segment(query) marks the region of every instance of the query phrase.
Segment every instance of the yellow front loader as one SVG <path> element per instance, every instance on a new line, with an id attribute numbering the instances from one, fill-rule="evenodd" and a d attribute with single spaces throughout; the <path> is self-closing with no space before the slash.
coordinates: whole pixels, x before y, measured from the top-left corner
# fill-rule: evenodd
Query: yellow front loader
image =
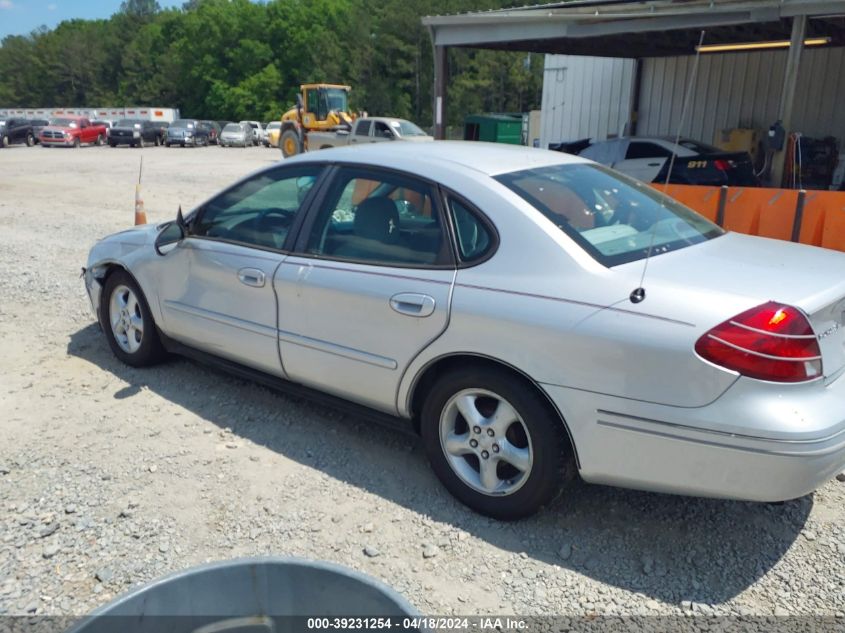
<path id="1" fill-rule="evenodd" d="M 308 137 L 310 132 L 326 132 L 340 130 L 350 130 L 355 116 L 348 111 L 348 96 L 351 86 L 331 84 L 303 84 L 297 97 L 297 105 L 282 115 L 281 124 L 280 146 L 284 157 L 292 156 L 308 150 Z"/>

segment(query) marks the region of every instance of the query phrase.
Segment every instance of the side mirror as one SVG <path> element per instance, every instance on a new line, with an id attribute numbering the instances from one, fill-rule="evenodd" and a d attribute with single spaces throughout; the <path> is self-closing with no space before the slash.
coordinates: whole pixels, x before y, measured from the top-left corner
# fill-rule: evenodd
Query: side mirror
<path id="1" fill-rule="evenodd" d="M 154 243 L 155 249 L 158 255 L 163 256 L 170 252 L 174 246 L 183 240 L 187 232 L 186 224 L 180 206 L 178 211 L 176 220 L 166 225 L 159 233 Z"/>
<path id="2" fill-rule="evenodd" d="M 161 230 L 156 238 L 154 245 L 156 251 L 158 255 L 163 256 L 170 252 L 174 246 L 183 240 L 185 235 L 184 228 L 174 221 Z"/>

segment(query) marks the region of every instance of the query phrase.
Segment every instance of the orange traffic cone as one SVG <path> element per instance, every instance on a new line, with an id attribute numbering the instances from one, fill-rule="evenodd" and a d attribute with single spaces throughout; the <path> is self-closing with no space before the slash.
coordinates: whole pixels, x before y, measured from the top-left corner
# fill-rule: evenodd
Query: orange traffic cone
<path id="1" fill-rule="evenodd" d="M 135 218 L 134 222 L 136 226 L 139 225 L 147 224 L 147 220 L 143 201 L 141 197 L 141 188 L 140 184 L 137 184 L 135 194 Z"/>

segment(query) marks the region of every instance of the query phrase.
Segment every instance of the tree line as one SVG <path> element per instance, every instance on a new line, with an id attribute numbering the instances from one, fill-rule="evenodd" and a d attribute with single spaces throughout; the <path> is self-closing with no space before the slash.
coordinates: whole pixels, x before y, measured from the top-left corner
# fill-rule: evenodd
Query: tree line
<path id="1" fill-rule="evenodd" d="M 352 109 L 406 118 L 428 126 L 432 117 L 433 49 L 428 31 L 421 25 L 421 17 L 529 4 L 528 0 L 270 0 L 260 3 L 245 0 L 191 0 L 178 9 L 161 10 L 155 0 L 127 0 L 110 19 L 64 21 L 51 31 L 43 27 L 29 34 L 6 36 L 0 44 L 0 107 L 47 107 L 153 105 L 179 108 L 184 116 L 222 120 L 276 119 L 293 103 L 300 84 L 314 82 L 344 83 L 354 87 L 350 96 Z M 447 121 L 459 125 L 466 114 L 482 112 L 520 112 L 539 107 L 542 89 L 543 55 L 452 48 L 449 58 L 449 95 Z"/>

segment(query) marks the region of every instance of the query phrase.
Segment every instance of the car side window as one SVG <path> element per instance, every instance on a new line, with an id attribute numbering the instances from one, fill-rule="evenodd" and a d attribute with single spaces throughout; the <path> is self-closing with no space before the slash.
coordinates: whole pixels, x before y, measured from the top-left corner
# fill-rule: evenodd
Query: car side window
<path id="1" fill-rule="evenodd" d="M 294 220 L 301 209 L 307 195 L 316 183 L 323 168 L 311 165 L 292 169 L 277 169 L 256 175 L 228 190 L 207 203 L 200 213 L 190 232 L 192 236 L 212 238 L 269 248 L 282 249 Z"/>
<path id="2" fill-rule="evenodd" d="M 342 168 L 337 174 L 333 184 L 324 198 L 309 235 L 305 248 L 308 254 L 329 258 L 398 266 L 419 266 L 443 264 L 448 261 L 449 251 L 441 218 L 433 202 L 434 198 L 432 187 L 426 183 L 404 175 L 369 171 L 365 169 Z"/>
<path id="3" fill-rule="evenodd" d="M 448 202 L 449 211 L 455 232 L 459 258 L 463 263 L 469 263 L 483 258 L 494 245 L 494 237 L 491 231 L 479 217 L 464 203 L 451 197 Z"/>
<path id="4" fill-rule="evenodd" d="M 386 124 L 380 121 L 375 122 L 374 136 L 385 138 L 393 138 L 393 133 Z"/>
<path id="5" fill-rule="evenodd" d="M 372 122 L 370 121 L 362 121 L 357 124 L 355 132 L 356 136 L 369 136 Z"/>
<path id="6" fill-rule="evenodd" d="M 669 158 L 673 155 L 670 150 L 654 143 L 642 142 L 631 142 L 627 150 L 625 158 L 628 159 L 655 158 Z"/>

